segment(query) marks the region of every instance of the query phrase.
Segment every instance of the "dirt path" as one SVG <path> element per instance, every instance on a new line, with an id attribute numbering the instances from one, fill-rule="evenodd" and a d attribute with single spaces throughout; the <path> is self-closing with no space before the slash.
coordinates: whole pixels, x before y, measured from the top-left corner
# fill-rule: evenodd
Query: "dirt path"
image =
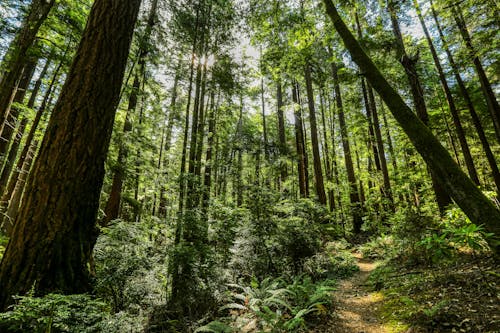
<path id="1" fill-rule="evenodd" d="M 382 333 L 389 332 L 388 328 L 381 323 L 377 317 L 377 311 L 381 305 L 382 297 L 380 294 L 367 292 L 363 285 L 366 281 L 370 273 L 376 268 L 376 264 L 368 260 L 362 258 L 362 255 L 358 253 L 353 254 L 357 261 L 360 271 L 349 279 L 343 281 L 339 284 L 335 302 L 336 315 L 330 322 L 327 329 L 321 332 L 330 333 Z"/>

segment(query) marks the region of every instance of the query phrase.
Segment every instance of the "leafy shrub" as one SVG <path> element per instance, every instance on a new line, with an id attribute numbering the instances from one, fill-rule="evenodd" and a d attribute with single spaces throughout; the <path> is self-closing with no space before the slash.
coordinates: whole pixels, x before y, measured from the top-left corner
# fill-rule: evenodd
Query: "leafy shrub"
<path id="1" fill-rule="evenodd" d="M 156 247 L 154 240 L 159 230 L 147 222 L 141 223 L 129 223 L 117 220 L 112 226 L 103 229 L 95 247 L 94 255 L 96 264 L 96 282 L 95 287 L 99 296 L 103 298 L 111 304 L 113 313 L 130 309 L 135 312 L 135 308 L 153 304 L 164 297 L 165 290 L 163 277 L 166 276 L 166 270 L 163 264 L 163 254 L 159 251 L 164 247 Z"/>
<path id="2" fill-rule="evenodd" d="M 43 297 L 34 297 L 26 296 L 17 298 L 18 301 L 10 311 L 4 313 L 0 313 L 0 331 L 23 332 L 102 332 L 102 323 L 110 317 L 109 306 L 101 300 L 95 299 L 88 295 L 68 295 L 50 294 Z"/>
<path id="3" fill-rule="evenodd" d="M 397 251 L 398 244 L 391 235 L 381 235 L 376 238 L 369 241 L 361 246 L 359 250 L 365 258 L 380 259 L 392 258 L 396 255 Z"/>

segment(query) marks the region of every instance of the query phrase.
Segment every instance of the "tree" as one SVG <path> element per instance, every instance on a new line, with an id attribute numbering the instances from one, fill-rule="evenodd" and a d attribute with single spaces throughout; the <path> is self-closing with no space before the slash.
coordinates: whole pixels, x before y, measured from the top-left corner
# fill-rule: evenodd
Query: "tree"
<path id="1" fill-rule="evenodd" d="M 24 200 L 15 224 L 13 233 L 0 266 L 0 306 L 3 310 L 12 301 L 11 296 L 25 293 L 35 285 L 35 294 L 44 294 L 51 291 L 74 293 L 88 291 L 90 283 L 87 263 L 92 250 L 91 243 L 95 228 L 99 197 L 104 175 L 104 162 L 108 148 L 125 67 L 135 23 L 140 5 L 140 0 L 121 1 L 117 0 L 95 0 L 83 36 L 58 101 L 54 109 L 38 155 L 28 181 Z"/>
<path id="2" fill-rule="evenodd" d="M 40 27 L 47 17 L 56 0 L 33 0 L 22 25 L 15 38 L 11 44 L 1 68 L 5 71 L 0 82 L 0 128 L 2 128 L 4 123 L 7 118 L 10 108 L 13 99 L 24 69 L 29 59 L 28 51 L 34 42 L 38 31 Z"/>
<path id="3" fill-rule="evenodd" d="M 382 98 L 391 112 L 429 167 L 435 174 L 441 184 L 473 223 L 484 225 L 487 230 L 495 235 L 488 241 L 497 254 L 499 250 L 498 240 L 500 233 L 500 212 L 493 204 L 475 185 L 464 173 L 446 150 L 428 128 L 411 110 L 396 91 L 389 84 L 372 61 L 366 54 L 343 21 L 331 0 L 324 0 L 326 10 L 336 30 L 344 42 L 345 46 L 372 86 Z"/>

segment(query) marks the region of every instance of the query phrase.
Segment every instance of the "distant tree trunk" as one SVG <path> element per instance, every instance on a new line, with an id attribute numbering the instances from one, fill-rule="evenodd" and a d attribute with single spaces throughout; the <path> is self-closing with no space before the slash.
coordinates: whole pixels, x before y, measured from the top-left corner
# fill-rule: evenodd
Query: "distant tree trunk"
<path id="1" fill-rule="evenodd" d="M 137 73 L 135 73 L 131 91 L 129 96 L 128 107 L 126 113 L 122 132 L 123 138 L 119 145 L 119 149 L 117 161 L 114 170 L 111 190 L 104 211 L 104 218 L 99 222 L 101 226 L 106 226 L 113 220 L 117 219 L 119 215 L 123 183 L 126 171 L 126 165 L 128 153 L 127 148 L 127 136 L 132 130 L 132 123 L 130 119 L 131 114 L 136 110 L 141 86 L 141 79 L 143 78 L 145 69 L 145 62 L 148 51 L 147 50 L 149 41 L 155 22 L 158 0 L 153 0 L 149 11 L 146 29 L 140 43 L 140 47 L 137 62 L 138 66 Z"/>
<path id="2" fill-rule="evenodd" d="M 417 59 L 414 59 L 409 56 L 406 51 L 396 12 L 396 5 L 395 0 L 387 0 L 387 6 L 391 19 L 393 31 L 396 41 L 396 46 L 397 56 L 405 71 L 409 83 L 412 96 L 415 105 L 416 113 L 419 118 L 424 124 L 428 126 L 429 120 L 426 104 L 425 105 L 424 92 L 419 77 L 416 66 Z M 452 203 L 450 196 L 443 188 L 439 181 L 431 169 L 430 174 L 437 203 L 442 214 L 447 206 Z"/>
<path id="3" fill-rule="evenodd" d="M 19 177 L 16 182 L 12 194 L 8 203 L 7 209 L 3 218 L 2 231 L 7 235 L 11 235 L 14 225 L 19 209 L 24 188 L 25 188 L 26 180 L 29 174 L 33 159 L 37 149 L 38 145 L 38 141 L 36 141 L 28 148 L 28 152 L 26 157 L 23 161 L 22 167 L 19 173 Z"/>
<path id="4" fill-rule="evenodd" d="M 451 6 L 452 13 L 458 28 L 469 52 L 470 57 L 471 57 L 478 76 L 483 94 L 486 100 L 489 112 L 493 122 L 497 139 L 500 143 L 500 107 L 492 88 L 491 84 L 488 79 L 482 64 L 472 43 L 472 39 L 470 35 L 460 7 L 455 5 Z"/>
<path id="5" fill-rule="evenodd" d="M 367 89 L 368 91 L 368 96 L 371 107 L 374 130 L 376 142 L 378 149 L 379 157 L 383 179 L 383 196 L 387 199 L 390 211 L 395 211 L 394 203 L 388 169 L 384 146 L 380 126 L 379 117 L 373 90 L 369 83 Z"/>
<path id="6" fill-rule="evenodd" d="M 10 176 L 17 157 L 20 144 L 26 128 L 28 122 L 28 118 L 24 117 L 21 122 L 16 133 L 12 144 L 5 164 L 0 176 L 0 196 L 4 191 Z M 31 92 L 30 98 L 27 104 L 27 108 L 33 109 L 35 101 L 40 89 L 42 83 L 42 79 L 45 78 L 47 72 L 50 65 L 53 53 L 51 53 L 44 66 Z"/>
<path id="7" fill-rule="evenodd" d="M 0 84 L 0 128 L 2 127 L 7 118 L 10 108 L 13 99 L 24 68 L 29 60 L 28 51 L 33 44 L 40 27 L 47 17 L 56 0 L 33 0 L 25 17 L 21 27 L 16 36 L 10 45 L 2 65 L 4 71 Z"/>
<path id="8" fill-rule="evenodd" d="M 431 2 L 431 11 L 441 40 L 449 62 L 454 74 L 455 79 L 459 87 L 462 97 L 463 97 L 471 116 L 474 126 L 479 137 L 490 167 L 497 191 L 497 195 L 500 199 L 500 172 L 489 143 L 487 139 L 482 125 L 471 98 L 463 81 L 458 67 L 447 44 L 432 1 Z"/>
<path id="9" fill-rule="evenodd" d="M 361 227 L 363 223 L 362 216 L 362 211 L 360 195 L 358 190 L 357 183 L 351 152 L 346 122 L 344 112 L 337 66 L 333 61 L 331 65 L 334 84 L 335 99 L 337 104 L 337 110 L 344 153 L 345 164 L 350 190 L 349 194 L 350 196 L 351 210 L 353 225 L 353 230 L 355 234 L 359 234 L 361 231 Z"/>
<path id="10" fill-rule="evenodd" d="M 420 7 L 417 0 L 413 0 L 416 11 L 418 17 L 427 40 L 439 77 L 453 121 L 460 144 L 468 172 L 470 177 L 475 184 L 479 186 L 479 179 L 466 138 L 466 137 L 455 102 L 448 84 L 436 50 L 422 15 Z"/>
<path id="11" fill-rule="evenodd" d="M 215 91 L 212 91 L 210 99 L 212 100 L 210 112 L 208 116 L 208 134 L 206 154 L 205 163 L 204 180 L 204 184 L 202 202 L 202 206 L 205 216 L 209 205 L 211 190 L 212 182 L 213 154 L 214 144 L 216 133 L 216 113 L 218 109 L 218 103 L 214 106 Z"/>
<path id="12" fill-rule="evenodd" d="M 301 108 L 299 104 L 298 89 L 298 84 L 294 80 L 292 87 L 292 95 L 294 106 L 295 127 L 296 147 L 298 159 L 298 170 L 299 186 L 300 196 L 304 198 L 308 197 L 307 176 L 307 172 L 306 174 L 307 167 L 305 158 L 304 139 L 302 121 Z"/>
<path id="13" fill-rule="evenodd" d="M 240 95 L 240 106 L 238 126 L 238 149 L 237 166 L 236 199 L 237 206 L 240 207 L 243 205 L 243 186 L 242 177 L 243 167 L 242 154 L 243 144 L 242 140 L 243 110 L 243 97 L 244 96 Z"/>
<path id="14" fill-rule="evenodd" d="M 276 95 L 277 99 L 277 108 L 278 130 L 278 137 L 280 157 L 282 158 L 286 158 L 288 154 L 288 150 L 286 140 L 286 136 L 284 115 L 283 108 L 284 104 L 283 101 L 283 97 L 282 84 L 279 78 L 276 83 L 277 93 Z M 281 182 L 285 182 L 288 176 L 287 169 L 287 161 L 280 161 L 280 178 Z"/>
<path id="15" fill-rule="evenodd" d="M 140 85 L 139 77 L 136 73 L 132 86 L 132 90 L 130 94 L 122 132 L 123 136 L 122 142 L 120 144 L 117 161 L 114 170 L 111 189 L 104 211 L 104 216 L 100 223 L 101 226 L 106 226 L 113 220 L 118 218 L 121 199 L 122 189 L 126 168 L 125 164 L 127 159 L 128 153 L 126 146 L 127 135 L 132 131 L 132 124 L 130 118 L 131 113 L 135 110 L 137 106 L 138 96 Z"/>
<path id="16" fill-rule="evenodd" d="M 267 127 L 265 109 L 265 100 L 264 81 L 264 77 L 261 77 L 261 111 L 263 130 L 264 151 L 264 156 L 265 154 L 266 161 L 269 161 L 269 145 L 268 140 Z"/>
<path id="17" fill-rule="evenodd" d="M 169 162 L 169 158 L 168 153 L 171 147 L 171 143 L 174 120 L 177 114 L 177 109 L 178 85 L 180 77 L 180 59 L 179 64 L 177 68 L 175 73 L 170 104 L 170 109 L 168 113 L 168 118 L 166 127 L 164 143 L 163 152 L 163 166 L 162 164 L 164 178 L 162 179 L 162 183 L 160 191 L 159 214 L 164 217 L 167 213 L 166 186 L 166 177 L 168 173 L 167 169 Z"/>
<path id="18" fill-rule="evenodd" d="M 311 128 L 311 138 L 313 157 L 313 162 L 315 178 L 315 183 L 316 191 L 318 199 L 321 204 L 326 205 L 327 202 L 322 171 L 321 160 L 319 148 L 318 131 L 317 129 L 316 114 L 314 99 L 314 95 L 312 83 L 311 72 L 311 68 L 308 62 L 305 67 L 305 73 L 306 89 L 308 101 L 309 113 L 309 120 Z"/>
<path id="19" fill-rule="evenodd" d="M 11 295 L 23 295 L 35 285 L 35 296 L 50 292 L 77 293 L 88 291 L 90 284 L 87 263 L 92 250 L 91 246 L 94 236 L 99 200 L 104 174 L 104 164 L 108 148 L 125 67 L 136 19 L 140 5 L 140 0 L 95 0 L 83 36 L 58 101 L 54 109 L 38 155 L 27 183 L 23 202 L 16 219 L 14 229 L 0 266 L 0 309 L 12 303 Z"/>
<path id="20" fill-rule="evenodd" d="M 474 184 L 454 161 L 448 152 L 439 142 L 426 125 L 416 117 L 397 92 L 388 83 L 373 62 L 366 54 L 342 20 L 331 0 L 324 0 L 327 13 L 330 17 L 335 28 L 344 42 L 353 59 L 362 70 L 372 86 L 382 98 L 415 147 L 446 189 L 472 222 L 479 225 L 483 224 L 486 230 L 494 234 L 488 241 L 497 254 L 499 253 L 498 243 L 500 232 L 500 212 L 493 204 Z"/>
<path id="21" fill-rule="evenodd" d="M 327 131 L 327 126 L 325 118 L 325 111 L 324 94 L 322 90 L 320 94 L 321 115 L 323 134 L 323 144 L 325 160 L 325 173 L 327 180 L 330 184 L 330 188 L 328 191 L 328 200 L 330 211 L 334 211 L 336 208 L 335 199 L 335 195 L 332 187 L 333 179 L 331 164 L 330 157 L 330 152 L 328 144 Z"/>
<path id="22" fill-rule="evenodd" d="M 15 129 L 18 122 L 18 118 L 20 113 L 20 107 L 11 107 L 10 111 L 3 125 L 0 136 L 0 156 L 4 157 L 8 150 Z M 16 91 L 13 103 L 17 103 L 22 104 L 23 102 L 30 83 L 34 74 L 37 62 L 33 58 L 27 62 L 27 63 L 24 69 Z M 2 162 L 6 160 L 3 158 Z"/>

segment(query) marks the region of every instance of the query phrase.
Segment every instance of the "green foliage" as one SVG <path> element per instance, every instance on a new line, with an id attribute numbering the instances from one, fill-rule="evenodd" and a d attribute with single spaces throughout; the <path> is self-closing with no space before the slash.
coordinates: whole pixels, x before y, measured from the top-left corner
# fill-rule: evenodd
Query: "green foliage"
<path id="1" fill-rule="evenodd" d="M 160 231 L 152 222 L 146 221 L 140 224 L 116 220 L 109 228 L 104 228 L 97 242 L 94 253 L 96 265 L 96 279 L 95 290 L 99 295 L 111 304 L 113 312 L 117 312 L 128 309 L 135 312 L 143 306 L 161 298 L 165 291 L 164 278 L 166 274 L 165 269 L 162 264 L 164 255 L 163 248 L 157 246 L 155 239 L 160 240 Z"/>
<path id="2" fill-rule="evenodd" d="M 1 233 L 0 234 L 0 260 L 2 259 L 4 251 L 5 251 L 7 244 L 8 244 L 9 238 Z"/>
<path id="3" fill-rule="evenodd" d="M 280 332 L 297 332 L 306 328 L 310 322 L 327 316 L 331 303 L 335 280 L 324 280 L 316 283 L 308 276 L 298 276 L 289 282 L 281 278 L 275 279 L 267 278 L 260 282 L 254 279 L 248 287 L 234 284 L 229 286 L 232 290 L 229 303 L 222 307 L 220 311 L 229 311 L 229 316 L 223 319 L 224 323 L 217 321 L 197 329 L 196 332 L 238 332 L 242 330 L 257 332 L 263 331 Z"/>
<path id="4" fill-rule="evenodd" d="M 0 331 L 19 332 L 102 332 L 103 322 L 110 317 L 109 306 L 101 300 L 95 299 L 88 295 L 68 295 L 50 294 L 43 297 L 36 297 L 26 296 L 17 298 L 17 302 L 10 311 L 4 313 L 0 313 Z"/>

